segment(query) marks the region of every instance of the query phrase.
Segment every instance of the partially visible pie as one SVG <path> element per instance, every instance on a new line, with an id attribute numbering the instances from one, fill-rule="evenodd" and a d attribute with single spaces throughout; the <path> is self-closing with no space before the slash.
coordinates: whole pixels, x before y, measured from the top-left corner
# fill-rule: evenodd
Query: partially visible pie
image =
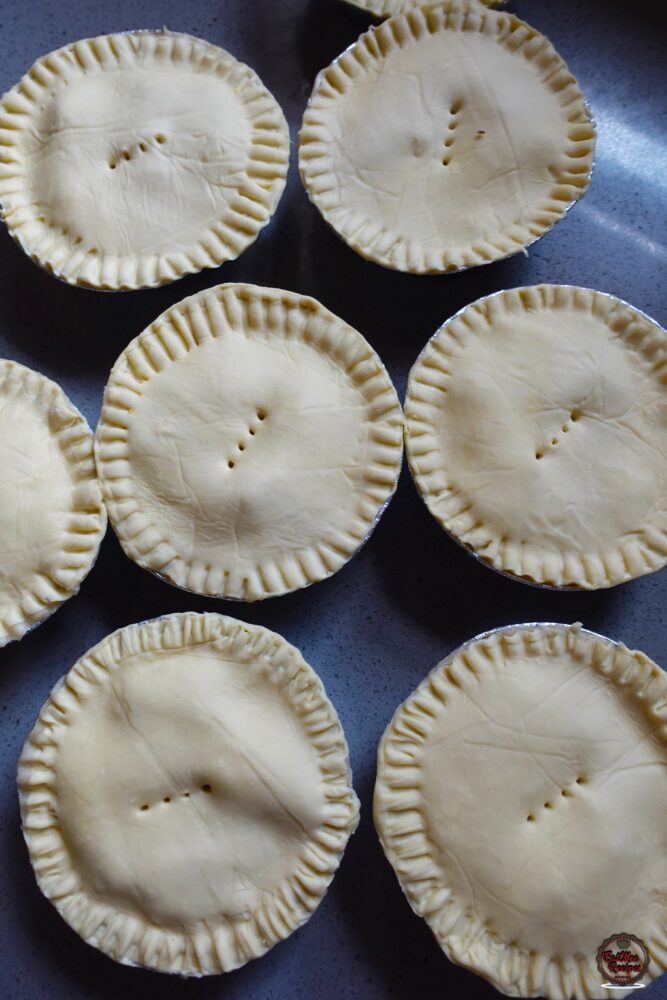
<path id="1" fill-rule="evenodd" d="M 418 7 L 427 5 L 431 1 L 417 0 L 347 0 L 350 4 L 366 10 L 377 17 L 386 17 L 401 13 L 406 13 Z M 504 0 L 472 0 L 488 7 L 497 7 L 502 6 Z M 450 3 L 460 2 L 460 0 L 450 0 Z"/>
<path id="2" fill-rule="evenodd" d="M 9 360 L 0 361 L 0 646 L 21 637 L 55 611 L 64 601 L 76 593 L 94 562 L 108 522 L 96 476 L 92 433 L 86 421 L 57 384 L 29 368 Z"/>

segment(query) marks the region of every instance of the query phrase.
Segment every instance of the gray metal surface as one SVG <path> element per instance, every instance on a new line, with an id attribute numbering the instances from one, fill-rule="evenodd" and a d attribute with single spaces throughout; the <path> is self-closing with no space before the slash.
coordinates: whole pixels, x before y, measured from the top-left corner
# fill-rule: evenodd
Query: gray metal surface
<path id="1" fill-rule="evenodd" d="M 667 667 L 667 571 L 596 594 L 533 589 L 489 571 L 449 540 L 423 506 L 405 469 L 399 490 L 368 545 L 334 578 L 295 594 L 249 606 L 200 599 L 169 587 L 127 561 L 110 531 L 97 564 L 79 594 L 21 642 L 0 650 L 0 997 L 15 1000 L 104 998 L 244 1000 L 488 997 L 498 995 L 480 979 L 449 963 L 404 899 L 372 829 L 371 804 L 376 745 L 394 710 L 438 660 L 462 642 L 489 628 L 525 621 L 573 621 L 644 651 Z M 309 924 L 263 958 L 226 977 L 186 982 L 117 966 L 80 942 L 37 891 L 19 831 L 14 769 L 21 743 L 52 686 L 79 655 L 113 629 L 172 610 L 219 610 L 275 629 L 298 646 L 323 679 L 346 730 L 363 817 L 327 897 Z M 107 373 L 122 348 L 166 307 L 201 288 L 223 281 L 244 280 L 310 293 L 361 331 L 380 353 L 403 396 L 408 370 L 429 336 L 461 306 L 498 289 L 543 281 L 587 285 L 619 296 L 666 325 L 667 307 L 663 292 L 667 261 L 667 111 L 664 68 L 667 16 L 658 0 L 512 0 L 511 7 L 546 32 L 579 78 L 599 126 L 597 161 L 591 190 L 562 222 L 524 255 L 454 276 L 405 276 L 365 262 L 332 233 L 302 191 L 293 154 L 287 189 L 274 220 L 238 261 L 158 290 L 109 296 L 68 287 L 40 271 L 0 230 L 0 353 L 56 378 L 93 424 L 97 418 Z M 132 28 L 165 26 L 205 37 L 252 65 L 279 100 L 288 118 L 294 140 L 315 74 L 369 25 L 368 16 L 335 0 L 117 0 L 0 0 L 0 91 L 13 85 L 38 56 L 79 37 Z M 667 999 L 667 981 L 659 981 L 641 994 L 649 1000 Z"/>

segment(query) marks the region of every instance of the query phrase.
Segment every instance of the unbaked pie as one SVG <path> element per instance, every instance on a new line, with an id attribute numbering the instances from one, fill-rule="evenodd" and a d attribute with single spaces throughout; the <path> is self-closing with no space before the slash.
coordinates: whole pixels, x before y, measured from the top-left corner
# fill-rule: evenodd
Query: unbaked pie
<path id="1" fill-rule="evenodd" d="M 0 103 L 0 200 L 4 222 L 28 255 L 56 276 L 74 285 L 113 290 L 155 286 L 237 257 L 267 224 L 284 188 L 289 156 L 289 130 L 278 104 L 253 71 L 226 52 L 202 39 L 163 30 L 122 33 L 77 41 L 41 58 Z"/>
<path id="2" fill-rule="evenodd" d="M 426 920 L 449 959 L 479 973 L 506 995 L 564 1000 L 609 997 L 596 964 L 597 950 L 611 934 L 633 934 L 643 941 L 651 958 L 645 981 L 660 975 L 667 966 L 667 677 L 648 657 L 575 626 L 531 625 L 506 628 L 478 637 L 441 662 L 397 711 L 379 746 L 374 819 L 386 853 L 414 910 Z"/>
<path id="3" fill-rule="evenodd" d="M 218 615 L 189 612 L 126 627 L 110 635 L 81 658 L 55 688 L 23 748 L 18 777 L 23 831 L 40 888 L 83 939 L 123 964 L 194 976 L 229 971 L 266 952 L 307 920 L 325 894 L 358 817 L 358 803 L 351 784 L 347 746 L 341 725 L 317 675 L 293 646 L 271 631 Z"/>
<path id="4" fill-rule="evenodd" d="M 667 334 L 644 314 L 608 294 L 572 286 L 542 285 L 503 291 L 473 303 L 443 325 L 427 345 L 410 372 L 406 403 L 406 442 L 409 461 L 416 483 L 431 512 L 445 529 L 487 565 L 529 582 L 551 586 L 591 589 L 611 586 L 661 568 L 667 560 Z"/>
<path id="5" fill-rule="evenodd" d="M 310 297 L 239 283 L 210 288 L 170 308 L 125 349 L 112 369 L 96 434 L 98 472 L 110 519 L 128 556 L 175 585 L 206 595 L 251 600 L 284 593 L 325 578 L 343 566 L 368 537 L 395 488 L 402 460 L 403 413 L 384 365 L 363 336 Z"/>
<path id="6" fill-rule="evenodd" d="M 496 260 L 522 250 L 545 233 L 587 189 L 592 168 L 595 132 L 581 89 L 547 38 L 511 14 L 488 10 L 475 0 L 460 0 L 398 14 L 368 31 L 318 76 L 302 122 L 299 162 L 305 189 L 327 222 L 359 255 L 388 267 L 418 273 L 453 271 Z"/>

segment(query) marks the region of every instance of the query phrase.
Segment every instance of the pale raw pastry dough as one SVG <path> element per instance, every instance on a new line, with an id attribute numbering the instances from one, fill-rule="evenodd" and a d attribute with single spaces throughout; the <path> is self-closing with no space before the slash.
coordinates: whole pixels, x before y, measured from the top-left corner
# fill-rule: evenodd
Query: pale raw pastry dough
<path id="1" fill-rule="evenodd" d="M 406 13 L 418 7 L 427 6 L 434 0 L 346 0 L 351 4 L 367 11 L 378 17 L 386 17 L 401 13 Z M 504 0 L 472 0 L 490 7 L 500 7 Z M 466 0 L 449 0 L 450 4 L 464 2 Z"/>
<path id="2" fill-rule="evenodd" d="M 53 613 L 64 601 L 76 593 L 95 560 L 107 521 L 95 470 L 92 433 L 86 421 L 58 385 L 38 373 L 12 361 L 0 360 L 0 585 L 0 647 L 15 640 Z"/>
<path id="3" fill-rule="evenodd" d="M 479 973 L 505 994 L 567 1000 L 610 996 L 596 967 L 596 951 L 609 934 L 636 933 L 647 945 L 651 960 L 646 980 L 657 976 L 667 968 L 667 714 L 667 678 L 648 657 L 574 626 L 534 625 L 508 628 L 481 636 L 440 663 L 397 711 L 379 746 L 374 818 L 384 849 L 415 911 L 426 919 L 448 958 Z"/>
<path id="4" fill-rule="evenodd" d="M 402 455 L 403 416 L 392 382 L 378 357 L 363 337 L 313 299 L 285 291 L 232 284 L 206 290 L 172 307 L 126 348 L 112 370 L 96 435 L 97 469 L 111 521 L 128 556 L 174 584 L 202 594 L 253 600 L 290 591 L 326 577 L 342 567 L 369 535 L 396 486 Z"/>
<path id="5" fill-rule="evenodd" d="M 489 566 L 537 584 L 590 589 L 608 587 L 661 568 L 667 560 L 667 334 L 643 314 L 610 295 L 576 287 L 543 285 L 504 291 L 473 303 L 443 326 L 425 348 L 411 371 L 406 401 L 406 442 L 410 468 L 428 507 L 443 527 Z"/>
<path id="6" fill-rule="evenodd" d="M 326 220 L 359 254 L 386 267 L 421 273 L 452 271 L 496 260 L 523 249 L 546 232 L 587 189 L 592 168 L 595 132 L 583 95 L 567 67 L 547 39 L 513 15 L 484 9 L 476 0 L 459 1 L 400 14 L 370 30 L 319 75 L 305 113 L 300 136 L 300 171 L 306 190 Z"/>
<path id="7" fill-rule="evenodd" d="M 351 784 L 347 746 L 341 725 L 317 675 L 293 646 L 271 631 L 214 614 L 184 613 L 121 629 L 87 652 L 54 689 L 23 749 L 18 776 L 23 830 L 40 888 L 70 925 L 88 942 L 121 963 L 196 976 L 228 971 L 267 951 L 308 919 L 327 889 L 358 818 L 358 803 Z"/>
<path id="8" fill-rule="evenodd" d="M 40 59 L 0 103 L 0 201 L 9 231 L 36 262 L 69 283 L 101 289 L 128 289 L 158 285 L 237 257 L 267 224 L 284 188 L 289 156 L 289 131 L 280 107 L 252 70 L 216 46 L 191 36 L 163 31 L 146 31 L 79 40 Z"/>

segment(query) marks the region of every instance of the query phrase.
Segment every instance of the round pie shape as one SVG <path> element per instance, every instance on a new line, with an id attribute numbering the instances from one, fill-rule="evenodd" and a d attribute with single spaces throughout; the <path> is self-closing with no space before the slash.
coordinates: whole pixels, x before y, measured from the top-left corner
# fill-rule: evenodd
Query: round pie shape
<path id="1" fill-rule="evenodd" d="M 85 654 L 55 687 L 25 745 L 19 764 L 18 779 L 23 831 L 40 888 L 83 939 L 120 963 L 195 977 L 230 970 L 265 952 L 310 918 L 327 889 L 358 818 L 358 802 L 352 787 L 347 746 L 341 725 L 317 675 L 295 648 L 273 632 L 223 616 L 188 612 L 122 628 Z"/>
<path id="2" fill-rule="evenodd" d="M 312 299 L 289 292 L 234 283 L 204 291 L 170 308 L 126 348 L 113 368 L 106 390 L 95 443 L 99 477 L 110 518 L 127 556 L 174 584 L 200 594 L 250 600 L 284 593 L 325 578 L 340 568 L 365 541 L 395 489 L 402 458 L 403 413 L 387 372 L 365 338 Z"/>
<path id="3" fill-rule="evenodd" d="M 0 103 L 0 202 L 9 231 L 32 259 L 68 283 L 99 289 L 116 290 L 155 286 L 237 257 L 267 224 L 284 188 L 289 156 L 289 131 L 279 106 L 253 71 L 225 51 L 201 39 L 162 30 L 116 34 L 77 41 L 41 58 Z"/>
<path id="4" fill-rule="evenodd" d="M 351 4 L 365 10 L 378 17 L 386 17 L 402 13 L 406 13 L 425 4 L 419 0 L 346 0 Z M 472 0 L 488 7 L 500 7 L 505 0 Z M 450 5 L 456 3 L 465 2 L 465 0 L 449 0 Z"/>
<path id="5" fill-rule="evenodd" d="M 595 130 L 580 87 L 548 40 L 512 14 L 484 9 L 476 0 L 459 1 L 398 14 L 366 33 L 319 75 L 305 113 L 300 136 L 299 162 L 303 184 L 325 219 L 350 246 L 368 260 L 399 270 L 425 274 L 454 271 L 500 259 L 525 248 L 547 231 L 586 190 L 592 170 Z"/>
<path id="6" fill-rule="evenodd" d="M 449 959 L 487 978 L 497 989 L 511 996 L 542 996 L 555 1000 L 594 998 L 606 995 L 595 959 L 600 944 L 612 934 L 634 933 L 644 941 L 650 953 L 649 980 L 667 968 L 667 814 L 667 678 L 646 656 L 574 626 L 525 624 L 481 635 L 441 662 L 397 711 L 380 743 L 374 817 L 383 847 L 414 910 L 426 920 Z"/>
<path id="7" fill-rule="evenodd" d="M 548 586 L 592 589 L 609 587 L 663 567 L 667 559 L 667 334 L 640 311 L 605 293 L 570 286 L 540 285 L 500 292 L 467 306 L 436 333 L 411 369 L 406 400 L 406 450 L 415 481 L 432 514 L 447 531 L 487 565 L 525 581 Z"/>
<path id="8" fill-rule="evenodd" d="M 58 385 L 38 373 L 12 361 L 0 359 L 0 577 L 0 647 L 18 639 L 53 613 L 64 601 L 75 594 L 94 563 L 108 521 L 95 473 L 92 433 L 86 421 Z"/>

